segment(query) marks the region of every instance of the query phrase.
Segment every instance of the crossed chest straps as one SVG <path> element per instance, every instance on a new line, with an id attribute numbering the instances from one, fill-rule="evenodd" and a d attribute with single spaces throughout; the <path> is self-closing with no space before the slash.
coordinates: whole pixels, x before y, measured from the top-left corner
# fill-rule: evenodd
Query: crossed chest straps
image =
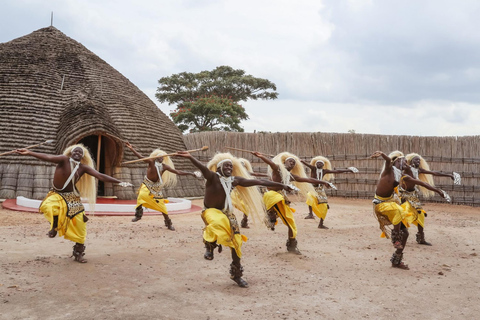
<path id="1" fill-rule="evenodd" d="M 324 174 L 323 169 L 318 169 L 317 167 L 316 172 L 316 176 L 317 180 L 323 180 L 323 178 Z M 316 188 L 316 189 L 320 191 L 324 191 L 324 185 L 319 184 Z"/>
<path id="2" fill-rule="evenodd" d="M 232 186 L 234 179 L 235 178 L 231 176 L 229 177 L 225 177 L 220 174 L 217 172 L 216 174 L 218 175 L 226 196 L 223 211 L 225 212 L 229 212 L 229 213 L 233 211 L 233 207 L 231 197 L 231 191 L 232 191 L 234 187 Z"/>

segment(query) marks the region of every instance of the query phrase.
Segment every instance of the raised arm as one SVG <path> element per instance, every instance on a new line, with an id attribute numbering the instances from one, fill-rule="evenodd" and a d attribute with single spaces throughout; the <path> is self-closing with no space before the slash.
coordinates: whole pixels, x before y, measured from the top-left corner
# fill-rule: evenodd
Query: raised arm
<path id="1" fill-rule="evenodd" d="M 125 144 L 139 159 L 143 158 L 143 156 L 137 152 L 129 142 L 126 142 Z M 147 162 L 149 161 L 144 161 Z"/>
<path id="2" fill-rule="evenodd" d="M 205 179 L 210 180 L 212 179 L 215 174 L 214 172 L 210 170 L 202 163 L 191 155 L 189 152 L 185 151 L 178 151 L 175 156 L 178 156 L 186 158 L 190 160 L 194 166 L 196 166 L 202 173 Z"/>
<path id="3" fill-rule="evenodd" d="M 55 163 L 57 164 L 62 162 L 68 160 L 68 157 L 64 155 L 53 155 L 42 153 L 34 152 L 27 149 L 18 149 L 14 152 L 19 154 L 32 156 L 45 161 Z"/>
<path id="4" fill-rule="evenodd" d="M 271 167 L 273 171 L 278 171 L 279 169 L 279 167 L 270 159 L 266 157 L 262 154 L 258 152 L 252 152 L 252 156 L 253 155 L 257 157 L 263 161 Z"/>
<path id="5" fill-rule="evenodd" d="M 391 164 L 391 159 L 387 156 L 389 155 L 387 155 L 381 151 L 377 151 L 371 155 L 370 158 L 375 158 L 382 157 L 385 161 L 387 164 Z"/>
<path id="6" fill-rule="evenodd" d="M 302 160 L 300 160 L 301 162 L 302 163 L 310 169 L 310 170 L 315 171 L 316 169 L 317 168 L 306 161 Z"/>

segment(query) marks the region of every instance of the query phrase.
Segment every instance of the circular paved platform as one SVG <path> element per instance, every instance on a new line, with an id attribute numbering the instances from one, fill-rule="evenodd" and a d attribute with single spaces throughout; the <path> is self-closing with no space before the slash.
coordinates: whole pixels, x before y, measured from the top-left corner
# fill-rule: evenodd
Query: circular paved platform
<path id="1" fill-rule="evenodd" d="M 123 200 L 108 198 L 97 198 L 94 215 L 99 216 L 134 216 L 136 204 L 136 200 Z M 38 209 L 41 203 L 41 200 L 30 199 L 23 197 L 17 197 L 17 199 L 7 199 L 2 204 L 3 208 L 16 211 L 39 213 Z M 179 214 L 200 211 L 201 207 L 194 205 L 192 205 L 190 200 L 179 198 L 168 198 L 169 202 L 165 205 L 167 206 L 168 214 Z M 157 215 L 161 215 L 161 213 L 144 207 L 144 216 Z M 87 215 L 89 215 L 87 202 L 84 204 Z"/>

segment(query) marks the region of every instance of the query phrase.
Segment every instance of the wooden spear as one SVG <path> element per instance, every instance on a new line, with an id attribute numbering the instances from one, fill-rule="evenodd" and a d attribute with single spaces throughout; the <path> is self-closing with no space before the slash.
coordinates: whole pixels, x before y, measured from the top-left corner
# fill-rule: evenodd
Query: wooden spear
<path id="1" fill-rule="evenodd" d="M 227 149 L 239 151 L 248 153 L 252 153 L 255 151 L 253 151 L 242 149 L 230 147 L 224 147 Z M 266 156 L 272 157 L 272 158 L 276 156 L 267 154 L 264 153 L 260 153 Z"/>
<path id="2" fill-rule="evenodd" d="M 23 148 L 19 148 L 8 152 L 1 153 L 0 156 L 1 156 L 9 154 L 15 153 L 16 150 L 21 149 L 29 149 L 40 146 L 45 144 L 49 144 L 54 142 L 54 140 L 47 140 L 47 141 L 37 144 L 28 146 Z"/>
<path id="3" fill-rule="evenodd" d="M 172 153 L 170 154 L 160 155 L 152 157 L 147 157 L 135 160 L 129 161 L 122 163 L 123 164 L 129 164 L 143 161 L 148 160 L 160 158 L 160 157 L 173 156 L 177 155 L 177 153 Z M 193 152 L 204 151 L 208 149 L 208 146 L 202 146 L 204 147 L 197 149 L 187 150 L 185 151 L 190 153 Z"/>

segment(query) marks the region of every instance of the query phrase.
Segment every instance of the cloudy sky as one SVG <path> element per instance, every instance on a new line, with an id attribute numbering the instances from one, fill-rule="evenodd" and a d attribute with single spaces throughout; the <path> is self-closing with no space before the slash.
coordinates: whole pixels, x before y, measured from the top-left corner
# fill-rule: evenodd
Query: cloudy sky
<path id="1" fill-rule="evenodd" d="M 433 136 L 480 135 L 480 2 L 473 0 L 406 0 L 402 1 L 368 0 L 244 0 L 240 1 L 210 0 L 2 0 L 0 14 L 0 43 L 9 41 L 50 25 L 51 12 L 54 12 L 54 26 L 92 51 L 114 67 L 143 91 L 167 114 L 175 106 L 159 105 L 154 96 L 159 78 L 181 72 L 198 72 L 226 64 L 256 77 L 268 79 L 277 85 L 279 99 L 272 101 L 249 101 L 242 104 L 251 118 L 242 123 L 246 131 L 294 132 L 299 131 L 346 132 Z"/>

